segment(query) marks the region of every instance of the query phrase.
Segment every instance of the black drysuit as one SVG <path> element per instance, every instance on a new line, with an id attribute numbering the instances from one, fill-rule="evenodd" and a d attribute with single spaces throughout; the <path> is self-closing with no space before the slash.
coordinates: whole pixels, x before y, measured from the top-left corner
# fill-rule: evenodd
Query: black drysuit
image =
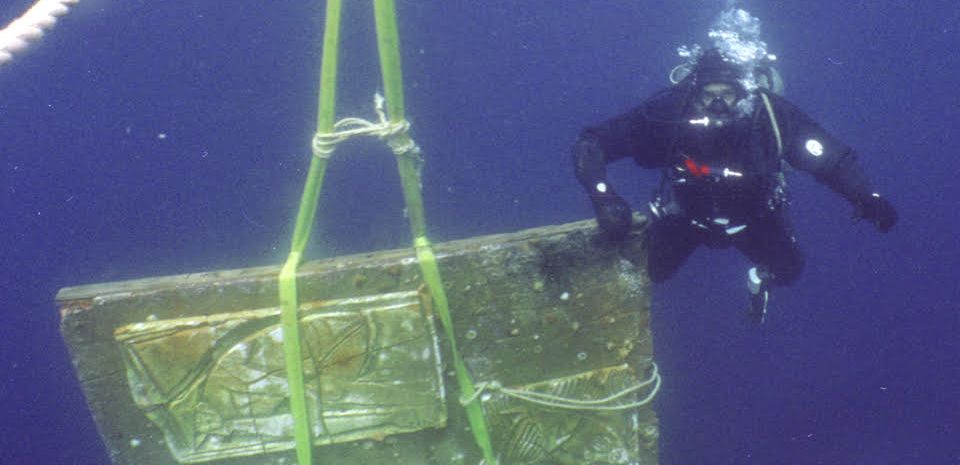
<path id="1" fill-rule="evenodd" d="M 661 169 L 663 173 L 661 191 L 651 204 L 654 219 L 648 230 L 648 269 L 652 280 L 659 281 L 670 278 L 699 244 L 714 247 L 735 246 L 771 278 L 774 284 L 787 285 L 796 280 L 804 266 L 804 257 L 793 234 L 787 214 L 783 178 L 784 163 L 806 172 L 848 200 L 860 211 L 863 205 L 879 199 L 859 167 L 853 150 L 823 129 L 794 105 L 778 95 L 766 93 L 773 117 L 758 90 L 750 99 L 752 112 L 721 127 L 708 127 L 693 108 L 690 88 L 678 85 L 657 94 L 633 110 L 598 125 L 585 128 L 573 150 L 576 176 L 591 197 L 603 228 L 605 210 L 612 204 L 622 217 L 626 205 L 606 181 L 606 164 L 630 156 L 640 167 Z"/>

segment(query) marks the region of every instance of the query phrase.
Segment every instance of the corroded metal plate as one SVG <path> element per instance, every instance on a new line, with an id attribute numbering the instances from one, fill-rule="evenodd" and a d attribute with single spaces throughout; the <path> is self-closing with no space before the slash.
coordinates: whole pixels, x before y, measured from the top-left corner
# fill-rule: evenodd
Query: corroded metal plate
<path id="1" fill-rule="evenodd" d="M 273 308 L 129 324 L 117 329 L 115 335 L 122 351 L 132 397 L 139 408 L 161 430 L 174 457 L 183 464 L 287 450 L 293 447 L 293 422 L 287 401 L 288 385 L 284 369 L 283 340 L 279 309 Z M 429 316 L 422 310 L 417 292 L 406 292 L 302 304 L 302 334 L 304 373 L 308 404 L 318 442 L 333 443 L 375 438 L 445 426 L 446 414 L 436 334 Z"/>
<path id="2" fill-rule="evenodd" d="M 189 274 L 67 288 L 58 293 L 62 332 L 103 439 L 116 465 L 172 465 L 197 461 L 217 465 L 288 465 L 294 462 L 277 321 L 277 266 Z M 616 246 L 597 240 L 593 220 L 436 244 L 434 248 L 447 292 L 457 343 L 474 381 L 586 400 L 613 396 L 625 386 L 649 376 L 653 356 L 649 322 L 649 301 L 641 220 L 633 238 Z M 318 464 L 476 465 L 481 458 L 468 425 L 450 365 L 449 344 L 432 314 L 429 298 L 419 294 L 422 279 L 413 249 L 399 249 L 306 262 L 298 270 L 298 288 L 306 317 L 304 356 Z M 609 412 L 553 408 L 491 393 L 481 399 L 502 465 L 595 464 L 656 464 L 657 419 L 649 405 Z"/>

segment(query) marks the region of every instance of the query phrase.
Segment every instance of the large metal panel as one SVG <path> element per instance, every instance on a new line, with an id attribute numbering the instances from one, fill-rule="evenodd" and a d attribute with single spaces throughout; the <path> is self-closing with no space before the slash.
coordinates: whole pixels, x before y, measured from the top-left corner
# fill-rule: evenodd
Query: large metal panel
<path id="1" fill-rule="evenodd" d="M 635 238 L 615 247 L 596 240 L 592 220 L 437 244 L 435 249 L 449 298 L 458 345 L 475 382 L 486 389 L 480 394 L 495 448 L 503 464 L 656 464 L 657 419 L 649 406 L 620 410 L 579 409 L 526 399 L 523 393 L 586 401 L 616 396 L 653 373 L 647 278 L 643 270 L 643 242 Z M 287 405 L 276 282 L 278 266 L 172 276 L 68 288 L 58 294 L 64 336 L 100 431 L 115 463 L 145 465 L 200 463 L 241 465 L 292 464 L 292 424 Z M 359 464 L 477 464 L 480 460 L 449 365 L 450 353 L 421 282 L 414 251 L 403 249 L 307 262 L 299 269 L 304 335 L 303 358 L 316 447 L 316 463 Z M 624 404 L 646 396 L 652 384 L 618 398 Z"/>

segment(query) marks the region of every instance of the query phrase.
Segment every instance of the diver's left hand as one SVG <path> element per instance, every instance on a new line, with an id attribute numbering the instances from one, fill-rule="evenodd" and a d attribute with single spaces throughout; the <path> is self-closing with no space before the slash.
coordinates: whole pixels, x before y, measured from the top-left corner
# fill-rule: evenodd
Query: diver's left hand
<path id="1" fill-rule="evenodd" d="M 855 213 L 855 218 L 869 220 L 879 232 L 884 233 L 888 232 L 898 221 L 898 214 L 892 203 L 877 194 L 874 193 L 860 201 Z"/>

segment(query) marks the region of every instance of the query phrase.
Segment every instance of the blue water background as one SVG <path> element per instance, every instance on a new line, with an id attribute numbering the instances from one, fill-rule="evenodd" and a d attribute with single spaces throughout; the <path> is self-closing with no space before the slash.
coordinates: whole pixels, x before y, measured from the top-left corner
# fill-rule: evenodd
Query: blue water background
<path id="1" fill-rule="evenodd" d="M 653 320 L 657 356 L 665 381 L 656 403 L 661 420 L 661 462 L 666 465 L 707 464 L 960 464 L 960 312 L 958 308 L 960 145 L 960 5 L 954 0 L 819 0 L 804 2 L 743 2 L 759 18 L 787 83 L 786 96 L 859 151 L 866 172 L 899 209 L 902 221 L 886 236 L 850 219 L 850 206 L 801 172 L 791 175 L 797 233 L 809 257 L 804 275 L 794 287 L 775 292 L 769 322 L 760 329 L 744 323 L 746 261 L 733 251 L 698 251 L 674 279 L 654 287 Z M 59 334 L 54 295 L 61 287 L 131 278 L 280 263 L 286 254 L 315 122 L 323 2 L 83 1 L 41 42 L 0 72 L 0 464 L 109 464 Z M 677 46 L 703 41 L 711 20 L 724 5 L 719 1 L 596 1 L 546 0 L 462 2 L 398 0 L 409 118 L 427 158 L 423 187 L 432 239 L 445 240 L 582 219 L 593 213 L 572 174 L 568 151 L 580 128 L 627 109 L 666 84 Z M 310 256 L 317 257 L 404 246 L 410 243 L 393 160 L 373 142 L 350 142 L 331 164 Z M 339 115 L 371 115 L 372 92 L 379 87 L 370 2 L 346 2 Z M 641 208 L 657 178 L 627 162 L 611 166 L 613 184 Z M 0 9 L 3 24 L 27 8 L 28 1 L 7 0 Z"/>

